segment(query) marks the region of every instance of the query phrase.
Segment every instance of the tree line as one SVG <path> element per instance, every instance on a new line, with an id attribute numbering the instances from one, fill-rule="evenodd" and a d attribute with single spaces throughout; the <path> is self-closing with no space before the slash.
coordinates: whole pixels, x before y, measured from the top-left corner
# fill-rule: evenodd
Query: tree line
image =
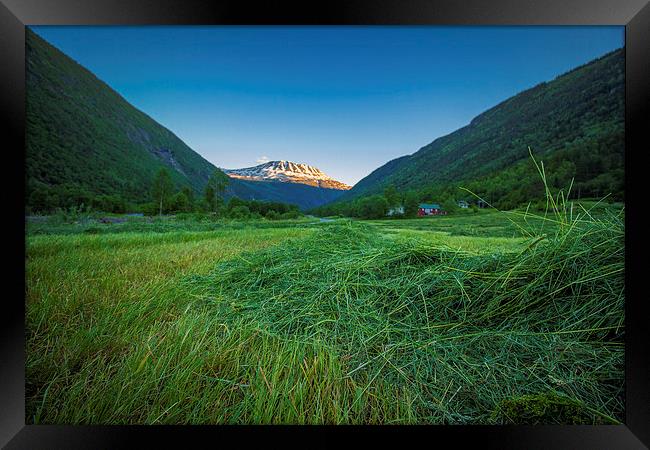
<path id="1" fill-rule="evenodd" d="M 464 199 L 454 195 L 450 192 L 418 192 L 414 190 L 399 192 L 393 184 L 387 186 L 381 194 L 365 196 L 349 201 L 333 203 L 316 208 L 311 212 L 321 216 L 336 216 L 355 217 L 363 219 L 376 219 L 385 218 L 392 209 L 391 217 L 398 218 L 412 218 L 417 216 L 420 202 L 438 203 L 445 212 L 459 212 L 457 200 Z M 473 204 L 472 211 L 478 209 Z"/>
<path id="2" fill-rule="evenodd" d="M 188 185 L 176 190 L 168 169 L 162 167 L 157 173 L 151 186 L 149 201 L 137 204 L 129 202 L 118 194 L 102 195 L 94 195 L 79 185 L 69 184 L 50 186 L 40 183 L 32 183 L 27 203 L 27 213 L 51 213 L 58 210 L 71 208 L 108 213 L 142 212 L 147 215 L 156 215 L 182 213 L 201 213 L 224 218 L 245 219 L 266 218 L 271 220 L 296 218 L 301 216 L 298 206 L 279 202 L 248 200 L 232 197 L 227 201 L 224 195 L 229 182 L 229 177 L 217 169 L 213 172 L 204 188 L 201 196 L 196 196 L 194 192 Z"/>
<path id="3" fill-rule="evenodd" d="M 475 206 L 480 199 L 499 210 L 509 210 L 530 205 L 535 209 L 544 209 L 546 205 L 544 183 L 534 164 L 529 157 L 506 168 L 482 177 L 462 181 L 433 183 L 417 189 L 396 189 L 394 183 L 386 186 L 383 194 L 369 195 L 350 200 L 331 203 L 315 209 L 313 213 L 324 216 L 339 215 L 371 219 L 384 217 L 390 208 L 401 205 L 405 208 L 404 216 L 411 217 L 417 215 L 417 204 L 421 202 L 436 202 L 449 212 L 459 212 L 457 200 L 464 200 Z M 542 157 L 547 185 L 555 193 L 563 191 L 566 198 L 573 200 L 600 199 L 605 198 L 609 201 L 625 201 L 624 170 L 624 139 L 623 130 L 616 130 L 600 136 L 586 136 L 568 143 L 563 148 Z"/>
<path id="4" fill-rule="evenodd" d="M 196 212 L 209 213 L 218 217 L 224 217 L 238 219 L 266 218 L 271 220 L 296 218 L 301 215 L 298 206 L 280 202 L 249 200 L 240 199 L 232 196 L 227 203 L 223 195 L 229 183 L 229 177 L 220 170 L 215 170 L 210 177 L 204 189 L 202 198 L 195 200 L 193 192 L 189 187 L 183 187 L 179 192 L 173 193 L 173 184 L 166 168 L 161 168 L 154 180 L 152 191 L 153 202 L 145 208 L 147 213 L 152 213 L 151 205 L 157 206 L 157 214 L 183 212 Z"/>

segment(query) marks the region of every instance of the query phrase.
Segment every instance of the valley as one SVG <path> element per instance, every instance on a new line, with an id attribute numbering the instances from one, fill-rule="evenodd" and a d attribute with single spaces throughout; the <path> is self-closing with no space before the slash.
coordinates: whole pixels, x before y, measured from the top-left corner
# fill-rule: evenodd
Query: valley
<path id="1" fill-rule="evenodd" d="M 199 221 L 188 218 L 130 218 L 122 223 L 98 224 L 88 217 L 66 222 L 53 220 L 27 223 L 27 422 L 82 424 L 248 424 L 291 424 L 618 423 L 623 420 L 623 355 L 621 319 L 623 313 L 622 206 L 585 204 L 583 213 L 573 218 L 484 211 L 474 215 L 403 220 L 360 221 L 299 219 L 287 221 Z M 553 416 L 536 407 L 536 402 L 547 405 Z M 521 372 L 536 375 L 512 382 Z"/>
<path id="2" fill-rule="evenodd" d="M 329 121 L 354 116 L 355 123 L 335 122 L 352 135 L 362 130 L 367 141 L 350 139 L 368 155 L 380 150 L 379 123 L 363 122 L 353 109 L 364 107 L 365 114 L 393 112 L 372 102 L 393 91 L 372 84 L 383 72 L 376 70 L 351 92 L 333 82 L 337 95 L 319 97 L 306 88 L 315 80 L 291 75 L 290 87 L 264 76 L 256 91 L 247 83 L 264 70 L 239 72 L 227 98 L 241 100 L 248 108 L 223 107 L 223 115 L 192 117 L 200 124 L 219 122 L 223 133 L 238 116 L 251 151 L 275 156 L 241 157 L 227 170 L 218 160 L 231 150 L 227 143 L 194 135 L 205 147 L 222 142 L 210 161 L 79 63 L 26 28 L 25 362 L 26 424 L 484 424 L 623 424 L 625 420 L 625 297 L 624 48 L 617 49 L 502 100 L 450 134 L 438 136 L 420 121 L 432 141 L 416 151 L 399 142 L 391 154 L 404 154 L 382 164 L 352 186 L 341 181 L 355 179 L 339 161 L 322 160 L 326 149 L 362 150 L 318 142 L 319 152 L 303 155 L 279 144 L 299 129 L 286 129 L 281 117 L 259 114 L 251 98 L 275 112 L 292 106 L 293 121 L 308 133 L 336 141 Z M 201 96 L 193 114 L 210 105 L 190 80 L 179 93 Z M 229 74 L 210 59 L 200 63 L 214 71 L 210 83 Z M 272 88 L 299 89 L 280 103 Z M 341 73 L 358 75 L 358 67 L 347 63 Z M 405 85 L 427 78 L 413 71 Z M 332 98 L 351 108 L 341 113 Z"/>

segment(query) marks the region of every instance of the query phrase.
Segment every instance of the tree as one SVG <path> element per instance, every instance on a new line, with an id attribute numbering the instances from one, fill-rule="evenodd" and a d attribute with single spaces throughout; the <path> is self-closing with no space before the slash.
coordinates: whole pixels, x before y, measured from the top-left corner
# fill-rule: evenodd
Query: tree
<path id="1" fill-rule="evenodd" d="M 280 218 L 280 214 L 274 210 L 271 209 L 266 212 L 265 217 L 270 220 L 276 220 Z"/>
<path id="2" fill-rule="evenodd" d="M 220 203 L 222 199 L 222 195 L 229 183 L 229 177 L 223 172 L 219 170 L 215 170 L 209 179 L 204 191 L 206 203 L 212 211 L 216 210 L 218 203 Z"/>
<path id="3" fill-rule="evenodd" d="M 185 196 L 187 199 L 188 203 L 188 207 L 190 211 L 194 209 L 194 193 L 193 191 L 190 187 L 187 186 L 183 187 L 181 191 Z"/>
<path id="4" fill-rule="evenodd" d="M 33 211 L 43 213 L 53 210 L 59 204 L 58 198 L 55 193 L 51 189 L 44 185 L 39 184 L 33 188 L 29 198 L 29 205 Z"/>
<path id="5" fill-rule="evenodd" d="M 204 200 L 207 211 L 214 211 L 215 207 L 215 190 L 213 186 L 209 184 L 207 184 L 204 191 Z"/>
<path id="6" fill-rule="evenodd" d="M 393 208 L 399 206 L 400 202 L 400 197 L 395 187 L 392 183 L 384 189 L 384 196 L 386 199 L 389 208 Z"/>
<path id="7" fill-rule="evenodd" d="M 231 197 L 228 203 L 228 209 L 231 210 L 238 206 L 247 206 L 246 202 L 243 200 L 237 197 Z"/>
<path id="8" fill-rule="evenodd" d="M 246 206 L 240 205 L 242 206 L 235 206 L 230 212 L 230 217 L 237 219 L 247 219 L 251 217 L 251 213 L 248 207 Z"/>
<path id="9" fill-rule="evenodd" d="M 365 219 L 379 219 L 384 217 L 388 210 L 388 204 L 384 196 L 380 195 L 375 195 L 363 198 L 358 201 L 358 216 Z"/>
<path id="10" fill-rule="evenodd" d="M 170 202 L 173 211 L 178 212 L 190 212 L 191 210 L 190 202 L 186 193 L 184 190 L 182 190 L 174 195 L 171 199 Z"/>
<path id="11" fill-rule="evenodd" d="M 124 199 L 118 195 L 100 195 L 93 198 L 91 204 L 93 209 L 105 212 L 122 213 L 126 212 L 127 208 L 127 205 Z"/>
<path id="12" fill-rule="evenodd" d="M 167 169 L 163 167 L 158 172 L 154 180 L 152 191 L 152 197 L 159 207 L 159 215 L 162 215 L 163 208 L 163 204 L 166 204 L 172 192 L 173 184 L 169 173 Z"/>
<path id="13" fill-rule="evenodd" d="M 459 208 L 456 202 L 452 197 L 448 196 L 442 198 L 440 203 L 442 208 L 446 211 L 449 212 L 454 212 L 458 210 Z"/>
<path id="14" fill-rule="evenodd" d="M 418 214 L 419 203 L 418 198 L 416 192 L 410 191 L 405 195 L 404 208 L 404 212 L 405 216 L 410 217 L 414 217 Z"/>

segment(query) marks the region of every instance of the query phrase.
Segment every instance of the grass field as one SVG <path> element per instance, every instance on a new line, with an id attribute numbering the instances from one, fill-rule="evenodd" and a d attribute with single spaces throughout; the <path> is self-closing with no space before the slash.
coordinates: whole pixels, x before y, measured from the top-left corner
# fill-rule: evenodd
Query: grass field
<path id="1" fill-rule="evenodd" d="M 243 223 L 133 220 L 118 224 L 66 223 L 47 220 L 28 224 L 27 248 L 26 369 L 27 423 L 145 424 L 166 423 L 619 423 L 623 418 L 624 234 L 622 210 L 616 205 L 574 217 L 542 219 L 495 212 L 409 220 L 319 222 L 315 220 Z"/>

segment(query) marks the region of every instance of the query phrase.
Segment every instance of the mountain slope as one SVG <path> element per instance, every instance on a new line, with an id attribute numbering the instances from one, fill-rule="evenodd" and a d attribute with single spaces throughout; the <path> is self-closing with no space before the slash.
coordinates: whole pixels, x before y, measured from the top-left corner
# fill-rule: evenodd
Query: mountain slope
<path id="1" fill-rule="evenodd" d="M 288 161 L 271 161 L 257 166 L 240 169 L 222 169 L 231 179 L 227 194 L 236 196 L 243 199 L 280 201 L 297 205 L 303 210 L 314 208 L 338 199 L 350 187 L 330 177 L 317 168 L 304 164 L 299 164 Z"/>
<path id="2" fill-rule="evenodd" d="M 222 169 L 227 175 L 233 178 L 248 180 L 267 181 L 279 181 L 291 183 L 296 183 L 331 189 L 347 190 L 351 187 L 334 179 L 324 173 L 318 168 L 304 164 L 281 160 L 282 161 L 272 161 L 252 167 L 239 169 Z"/>
<path id="3" fill-rule="evenodd" d="M 188 186 L 199 193 L 216 167 L 191 149 L 170 131 L 131 105 L 121 96 L 83 67 L 27 29 L 26 34 L 26 81 L 27 85 L 26 168 L 28 187 L 64 185 L 94 194 L 118 194 L 131 201 L 142 201 L 147 199 L 152 180 L 160 167 L 169 167 L 175 187 Z"/>
<path id="4" fill-rule="evenodd" d="M 450 134 L 435 140 L 415 153 L 390 161 L 357 183 L 341 200 L 380 193 L 387 186 L 391 184 L 401 191 L 413 190 L 430 191 L 467 181 L 487 179 L 498 176 L 501 170 L 525 163 L 529 158 L 528 151 L 529 145 L 536 154 L 546 158 L 560 152 L 576 165 L 573 169 L 577 181 L 586 184 L 606 172 L 615 173 L 615 186 L 622 184 L 624 114 L 624 49 L 619 49 L 558 77 L 553 81 L 542 83 L 510 98 L 479 115 L 468 125 Z M 595 167 L 588 167 L 592 152 L 600 152 Z M 586 158 L 587 162 L 580 167 L 579 161 Z"/>
<path id="5" fill-rule="evenodd" d="M 238 179 L 231 179 L 231 182 L 226 193 L 246 200 L 261 200 L 276 201 L 293 204 L 297 205 L 301 210 L 305 210 L 321 206 L 336 200 L 346 191 L 337 189 L 322 188 L 304 184 L 283 182 L 279 181 L 253 181 Z"/>
<path id="6" fill-rule="evenodd" d="M 39 210 L 88 204 L 90 199 L 96 196 L 118 196 L 130 202 L 139 203 L 148 201 L 153 178 L 162 166 L 168 168 L 176 190 L 187 186 L 200 196 L 209 177 L 217 168 L 189 147 L 169 130 L 130 104 L 116 92 L 90 72 L 31 31 L 26 28 L 26 120 L 26 162 L 27 206 Z M 249 199 L 277 201 L 296 204 L 304 209 L 314 207 L 338 198 L 343 191 L 281 182 L 259 182 L 231 179 L 225 195 Z"/>

